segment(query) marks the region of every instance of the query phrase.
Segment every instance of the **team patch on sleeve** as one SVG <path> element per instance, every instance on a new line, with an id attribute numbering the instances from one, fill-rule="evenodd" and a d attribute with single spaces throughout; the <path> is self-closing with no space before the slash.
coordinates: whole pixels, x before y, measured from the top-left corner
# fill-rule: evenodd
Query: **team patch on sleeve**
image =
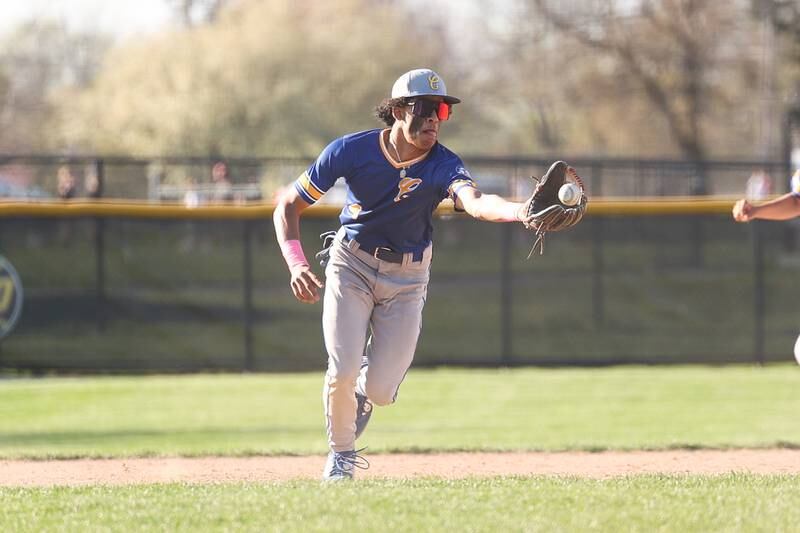
<path id="1" fill-rule="evenodd" d="M 475 183 L 471 179 L 465 178 L 459 178 L 450 183 L 449 189 L 449 194 L 451 199 L 455 202 L 458 191 L 464 187 L 475 187 Z"/>
<path id="2" fill-rule="evenodd" d="M 303 198 L 304 200 L 310 204 L 314 204 L 323 196 L 324 192 L 319 189 L 311 181 L 307 171 L 305 171 L 295 182 L 295 187 L 298 192 Z"/>
<path id="3" fill-rule="evenodd" d="M 475 184 L 471 178 L 459 177 L 452 181 L 448 189 L 450 198 L 453 202 L 455 210 L 459 212 L 463 212 L 464 210 L 459 208 L 457 201 L 458 192 L 466 187 L 470 187 L 475 188 Z"/>

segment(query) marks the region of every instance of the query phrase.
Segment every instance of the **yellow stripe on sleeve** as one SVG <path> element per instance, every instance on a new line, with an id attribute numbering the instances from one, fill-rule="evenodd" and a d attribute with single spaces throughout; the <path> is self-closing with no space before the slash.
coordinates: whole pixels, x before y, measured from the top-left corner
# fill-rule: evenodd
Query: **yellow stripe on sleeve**
<path id="1" fill-rule="evenodd" d="M 306 171 L 298 178 L 297 182 L 306 194 L 316 202 L 323 196 L 324 192 L 320 191 L 311 181 L 307 171 Z"/>

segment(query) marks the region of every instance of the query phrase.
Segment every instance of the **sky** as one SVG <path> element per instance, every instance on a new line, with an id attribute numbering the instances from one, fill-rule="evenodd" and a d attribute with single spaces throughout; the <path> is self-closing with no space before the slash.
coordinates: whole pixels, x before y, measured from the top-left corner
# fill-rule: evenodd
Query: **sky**
<path id="1" fill-rule="evenodd" d="M 161 30 L 175 20 L 166 0 L 0 0 L 0 34 L 27 20 L 49 18 L 65 21 L 71 31 L 89 30 L 100 31 L 122 39 L 135 35 Z M 435 5 L 438 9 L 448 12 L 451 20 L 457 18 L 463 21 L 478 15 L 480 2 L 465 2 L 461 0 L 440 0 Z M 425 9 L 430 7 L 429 0 L 405 0 L 410 6 Z M 493 0 L 493 6 L 501 5 L 514 0 Z"/>
<path id="2" fill-rule="evenodd" d="M 4 33 L 18 24 L 32 18 L 53 18 L 65 21 L 72 31 L 84 29 L 100 30 L 121 38 L 162 29 L 172 21 L 172 14 L 165 0 L 0 0 L 0 33 Z M 450 16 L 462 18 L 474 16 L 478 3 L 455 0 L 444 0 L 437 4 L 440 9 L 448 9 L 448 6 L 459 6 L 450 10 Z M 429 0 L 406 0 L 410 5 L 423 7 L 428 5 Z M 495 4 L 503 2 L 495 0 Z"/>
<path id="3" fill-rule="evenodd" d="M 153 31 L 163 28 L 172 18 L 165 0 L 0 0 L 0 32 L 5 32 L 22 22 L 34 18 L 52 18 L 65 21 L 71 30 L 92 29 L 115 35 L 120 38 Z"/>

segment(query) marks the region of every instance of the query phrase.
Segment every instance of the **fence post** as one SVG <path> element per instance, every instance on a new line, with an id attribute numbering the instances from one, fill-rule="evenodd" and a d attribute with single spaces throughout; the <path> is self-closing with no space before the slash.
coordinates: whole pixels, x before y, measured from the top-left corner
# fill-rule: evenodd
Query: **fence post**
<path id="1" fill-rule="evenodd" d="M 593 261 L 592 282 L 592 303 L 593 319 L 595 327 L 601 327 L 604 322 L 604 287 L 603 283 L 604 269 L 604 247 L 603 238 L 604 234 L 603 230 L 604 220 L 599 217 L 592 220 L 592 257 Z M 601 196 L 602 192 L 602 168 L 594 163 L 591 168 L 591 176 L 592 192 L 593 196 Z"/>
<path id="2" fill-rule="evenodd" d="M 252 331 L 253 321 L 253 314 L 252 293 L 253 289 L 252 272 L 252 226 L 253 222 L 249 220 L 243 220 L 243 309 L 244 331 L 244 345 L 245 353 L 244 370 L 250 372 L 254 371 L 254 361 Z"/>
<path id="3" fill-rule="evenodd" d="M 95 269 L 96 323 L 97 332 L 101 332 L 105 330 L 105 324 L 106 317 L 105 302 L 106 302 L 105 289 L 105 220 L 97 216 L 94 220 Z"/>
<path id="4" fill-rule="evenodd" d="M 513 317 L 512 308 L 513 303 L 512 296 L 511 250 L 512 250 L 514 224 L 499 224 L 502 233 L 501 258 L 501 288 L 500 317 L 501 339 L 501 363 L 505 365 L 510 364 L 513 354 L 512 331 L 512 321 Z"/>
<path id="5" fill-rule="evenodd" d="M 758 220 L 751 222 L 753 226 L 754 281 L 754 349 L 756 361 L 759 365 L 763 365 L 765 361 L 765 294 L 764 271 L 764 245 L 762 237 L 762 224 Z"/>
<path id="6" fill-rule="evenodd" d="M 103 197 L 105 185 L 105 167 L 103 159 L 97 158 L 93 164 L 93 169 L 95 181 L 92 184 L 91 180 L 87 186 L 91 188 L 86 191 L 87 195 L 93 198 L 98 198 Z"/>
<path id="7" fill-rule="evenodd" d="M 691 266 L 698 269 L 704 267 L 704 245 L 705 241 L 704 228 L 704 220 L 702 215 L 695 215 L 690 218 L 689 224 L 690 228 L 689 242 L 691 246 L 690 253 L 690 262 Z M 689 194 L 693 196 L 702 196 L 710 193 L 708 182 L 708 166 L 704 160 L 694 161 L 694 177 L 690 185 Z"/>
<path id="8" fill-rule="evenodd" d="M 106 301 L 105 290 L 105 219 L 98 217 L 93 218 L 94 232 L 95 256 L 95 266 L 96 326 L 98 333 L 105 330 L 106 317 L 105 302 Z M 96 180 L 95 189 L 93 193 L 94 198 L 102 195 L 103 183 L 105 178 L 104 173 L 104 162 L 101 158 L 94 161 L 94 171 Z"/>

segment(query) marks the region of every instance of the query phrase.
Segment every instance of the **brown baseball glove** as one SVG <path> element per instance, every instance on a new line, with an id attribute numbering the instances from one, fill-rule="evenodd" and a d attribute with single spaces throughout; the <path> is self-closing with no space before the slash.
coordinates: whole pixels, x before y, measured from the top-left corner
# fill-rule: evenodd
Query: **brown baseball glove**
<path id="1" fill-rule="evenodd" d="M 537 238 L 528 256 L 529 259 L 538 245 L 541 256 L 543 252 L 545 235 L 549 232 L 555 232 L 564 230 L 577 224 L 582 218 L 585 212 L 588 200 L 583 183 L 573 168 L 562 161 L 556 161 L 538 182 L 530 198 L 525 201 L 522 210 L 522 222 L 525 228 L 536 233 Z M 559 191 L 562 185 L 569 182 L 573 183 L 580 188 L 580 196 L 577 202 L 572 205 L 564 204 L 559 198 Z"/>

